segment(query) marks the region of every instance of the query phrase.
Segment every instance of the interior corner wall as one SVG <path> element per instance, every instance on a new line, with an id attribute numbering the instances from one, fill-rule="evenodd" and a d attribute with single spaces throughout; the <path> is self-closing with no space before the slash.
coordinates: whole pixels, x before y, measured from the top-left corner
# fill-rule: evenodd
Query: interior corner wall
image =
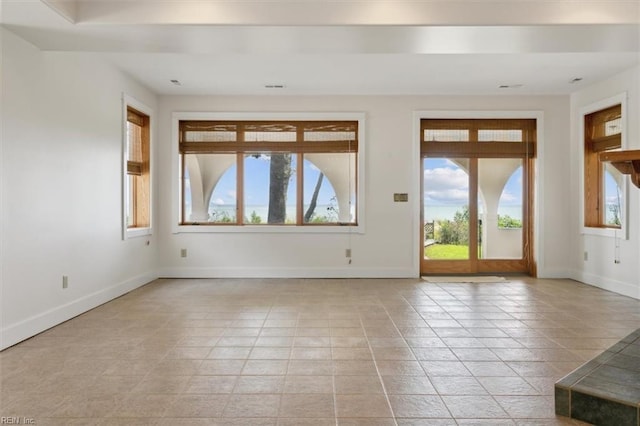
<path id="1" fill-rule="evenodd" d="M 629 231 L 628 240 L 582 233 L 583 214 L 580 195 L 582 191 L 581 166 L 578 161 L 572 161 L 571 166 L 571 215 L 575 224 L 571 229 L 572 241 L 570 260 L 572 278 L 611 291 L 640 299 L 640 189 L 629 183 L 627 210 L 629 222 Z M 597 102 L 625 93 L 627 97 L 627 149 L 640 149 L 640 67 L 636 67 L 585 88 L 571 95 L 571 158 L 581 159 L 583 143 L 580 139 L 580 128 L 583 124 L 582 109 Z M 616 251 L 615 244 L 619 245 L 619 263 L 615 263 Z M 587 261 L 583 256 L 588 252 Z"/>
<path id="2" fill-rule="evenodd" d="M 159 100 L 159 193 L 160 231 L 160 276 L 174 277 L 417 277 L 419 269 L 419 187 L 420 173 L 415 141 L 414 112 L 434 110 L 469 111 L 535 111 L 543 114 L 543 134 L 539 136 L 540 144 L 538 199 L 540 217 L 536 218 L 538 229 L 538 274 L 542 277 L 567 277 L 570 218 L 557 212 L 569 210 L 569 104 L 569 96 L 161 96 Z M 173 192 L 178 176 L 172 176 L 174 156 L 172 152 L 172 116 L 173 112 L 283 112 L 302 113 L 325 112 L 365 112 L 365 130 L 365 230 L 364 234 L 274 233 L 173 233 L 173 212 L 178 210 Z M 397 203 L 392 200 L 395 192 L 409 193 L 409 202 Z M 344 251 L 349 246 L 352 250 L 352 264 L 347 264 Z M 181 258 L 180 251 L 187 248 L 188 257 Z"/>
<path id="3" fill-rule="evenodd" d="M 122 92 L 127 93 L 156 109 L 155 95 L 96 56 L 85 54 L 42 52 L 7 30 L 2 29 L 2 88 L 1 277 L 0 349 L 5 348 L 114 298 L 155 278 L 157 267 L 157 236 L 122 240 Z M 68 276 L 68 289 L 62 289 L 62 276 Z"/>

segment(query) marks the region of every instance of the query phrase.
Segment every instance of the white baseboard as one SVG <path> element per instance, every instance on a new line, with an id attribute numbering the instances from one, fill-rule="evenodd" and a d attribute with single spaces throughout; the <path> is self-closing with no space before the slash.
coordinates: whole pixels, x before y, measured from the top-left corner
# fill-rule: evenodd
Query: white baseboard
<path id="1" fill-rule="evenodd" d="M 636 299 L 640 299 L 640 284 L 629 283 L 616 280 L 577 270 L 573 270 L 570 277 L 575 280 L 596 287 L 613 292 Z"/>
<path id="2" fill-rule="evenodd" d="M 18 322 L 4 327 L 0 331 L 0 350 L 4 349 L 29 338 L 50 328 L 112 300 L 148 283 L 157 278 L 157 273 L 153 271 L 132 278 L 115 285 L 93 293 Z"/>
<path id="3" fill-rule="evenodd" d="M 165 268 L 160 270 L 158 276 L 164 278 L 418 278 L 412 267 L 402 268 L 363 268 L 345 266 L 347 267 L 333 268 L 303 267 L 287 268 L 276 267 L 272 268 L 267 267 L 257 268 L 235 267 L 214 268 L 182 267 Z"/>
<path id="4" fill-rule="evenodd" d="M 537 272 L 537 278 L 544 279 L 555 279 L 572 278 L 572 271 L 568 269 L 562 268 L 539 268 Z"/>

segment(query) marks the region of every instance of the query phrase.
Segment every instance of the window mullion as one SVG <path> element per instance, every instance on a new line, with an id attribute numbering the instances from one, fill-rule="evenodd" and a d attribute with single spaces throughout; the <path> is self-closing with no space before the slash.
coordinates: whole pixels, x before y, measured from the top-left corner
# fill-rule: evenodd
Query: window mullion
<path id="1" fill-rule="evenodd" d="M 244 160 L 245 154 L 242 149 L 236 155 L 237 174 L 236 179 L 236 222 L 239 226 L 244 224 Z M 240 145 L 245 141 L 245 127 L 243 123 L 238 123 L 236 139 Z"/>
<path id="2" fill-rule="evenodd" d="M 296 225 L 304 225 L 304 186 L 303 163 L 303 154 L 300 149 L 296 149 L 296 161 L 297 165 L 296 172 Z M 301 124 L 297 124 L 296 144 L 300 145 L 304 143 L 304 126 Z"/>
<path id="3" fill-rule="evenodd" d="M 297 153 L 296 156 L 297 161 L 296 176 L 297 187 L 296 188 L 296 194 L 297 198 L 296 203 L 297 208 L 296 221 L 297 225 L 304 225 L 304 186 L 303 153 Z"/>

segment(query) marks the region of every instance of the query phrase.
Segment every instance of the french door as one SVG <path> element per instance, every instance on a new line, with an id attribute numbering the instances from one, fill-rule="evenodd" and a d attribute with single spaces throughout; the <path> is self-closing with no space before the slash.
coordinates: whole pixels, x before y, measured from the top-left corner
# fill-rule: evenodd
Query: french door
<path id="1" fill-rule="evenodd" d="M 535 275 L 535 266 L 532 255 L 532 173 L 535 154 L 535 120 L 458 120 L 421 120 L 422 191 L 421 274 L 523 273 Z"/>

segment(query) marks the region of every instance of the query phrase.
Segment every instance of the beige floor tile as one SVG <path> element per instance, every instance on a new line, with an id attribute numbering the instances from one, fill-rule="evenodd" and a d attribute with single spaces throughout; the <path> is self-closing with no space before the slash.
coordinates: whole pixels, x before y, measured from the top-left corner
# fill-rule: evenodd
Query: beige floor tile
<path id="1" fill-rule="evenodd" d="M 336 409 L 337 417 L 350 417 L 359 418 L 380 417 L 387 418 L 392 417 L 388 402 L 384 395 L 335 395 L 336 405 Z"/>
<path id="2" fill-rule="evenodd" d="M 393 375 L 416 375 L 421 376 L 426 374 L 419 361 L 393 360 L 378 360 L 376 362 L 379 374 L 384 376 Z"/>
<path id="3" fill-rule="evenodd" d="M 333 374 L 338 375 L 376 375 L 377 373 L 376 365 L 373 361 L 361 360 L 333 360 Z"/>
<path id="4" fill-rule="evenodd" d="M 331 353 L 332 359 L 337 360 L 372 360 L 373 356 L 370 349 L 367 347 L 358 348 L 350 347 L 331 347 Z"/>
<path id="5" fill-rule="evenodd" d="M 183 392 L 186 394 L 228 394 L 232 392 L 235 386 L 239 376 L 229 375 L 216 376 L 206 375 L 201 376 L 195 376 L 191 377 L 185 386 Z"/>
<path id="6" fill-rule="evenodd" d="M 335 417 L 334 399 L 333 394 L 285 394 L 282 396 L 279 414 L 280 417 L 311 418 L 322 418 Z"/>
<path id="7" fill-rule="evenodd" d="M 478 381 L 482 384 L 489 393 L 493 395 L 539 395 L 539 391 L 530 385 L 527 381 L 520 377 L 477 377 Z"/>
<path id="8" fill-rule="evenodd" d="M 229 337 L 223 337 L 219 338 L 216 344 L 217 347 L 253 347 L 258 337 L 241 337 L 231 336 Z"/>
<path id="9" fill-rule="evenodd" d="M 471 376 L 471 373 L 462 362 L 456 361 L 433 361 L 429 360 L 420 362 L 424 370 L 429 377 L 448 376 Z"/>
<path id="10" fill-rule="evenodd" d="M 228 395 L 197 395 L 183 395 L 177 396 L 173 402 L 166 410 L 163 414 L 164 417 L 187 418 L 209 418 L 220 417 L 227 401 L 229 397 Z"/>
<path id="11" fill-rule="evenodd" d="M 414 351 L 407 347 L 399 347 L 397 348 L 376 348 L 372 350 L 374 358 L 378 361 L 379 360 L 416 360 L 416 355 L 414 355 Z"/>
<path id="12" fill-rule="evenodd" d="M 324 419 L 318 418 L 319 419 L 311 418 L 279 418 L 278 421 L 277 426 L 336 426 L 336 421 L 334 417 Z"/>
<path id="13" fill-rule="evenodd" d="M 285 375 L 287 372 L 289 360 L 253 360 L 249 359 L 246 363 L 242 371 L 241 375 Z"/>
<path id="14" fill-rule="evenodd" d="M 493 419 L 508 418 L 509 416 L 495 400 L 489 396 L 444 396 L 442 397 L 448 409 L 455 418 L 480 419 Z"/>
<path id="15" fill-rule="evenodd" d="M 464 363 L 465 367 L 476 377 L 487 377 L 492 376 L 496 377 L 498 376 L 502 377 L 517 376 L 516 372 L 512 369 L 506 363 L 498 361 L 495 362 L 491 361 L 468 361 Z"/>
<path id="16" fill-rule="evenodd" d="M 516 424 L 513 420 L 507 419 L 457 419 L 457 424 L 461 426 L 516 426 Z"/>
<path id="17" fill-rule="evenodd" d="M 332 352 L 330 347 L 294 347 L 291 351 L 290 355 L 290 359 L 295 360 L 328 360 L 332 359 Z"/>
<path id="18" fill-rule="evenodd" d="M 113 394 L 109 395 L 92 395 L 74 394 L 67 397 L 63 403 L 59 405 L 56 409 L 50 412 L 51 417 L 89 417 L 93 418 L 109 416 L 120 409 L 121 405 L 126 398 L 122 395 Z M 145 415 L 141 417 L 156 417 L 152 415 L 148 416 Z"/>
<path id="19" fill-rule="evenodd" d="M 500 361 L 500 358 L 491 350 L 484 348 L 453 348 L 452 351 L 455 355 L 460 361 Z"/>
<path id="20" fill-rule="evenodd" d="M 418 395 L 423 394 L 436 394 L 437 392 L 428 377 L 424 376 L 397 376 L 383 376 L 384 386 L 387 394 L 405 395 L 408 394 Z"/>
<path id="21" fill-rule="evenodd" d="M 331 347 L 331 336 L 299 336 L 299 335 L 294 338 L 293 343 L 293 347 Z"/>
<path id="22" fill-rule="evenodd" d="M 358 325 L 354 327 L 348 326 L 337 326 L 333 325 L 334 320 L 330 329 L 331 337 L 364 337 L 365 335 L 364 329 Z"/>
<path id="23" fill-rule="evenodd" d="M 207 356 L 212 350 L 212 348 L 207 346 L 200 347 L 188 346 L 181 346 L 170 349 L 167 353 L 165 359 L 184 359 L 201 360 L 207 358 Z"/>
<path id="24" fill-rule="evenodd" d="M 182 393 L 185 389 L 192 376 L 162 375 L 151 375 L 151 374 L 144 377 L 132 390 L 133 393 L 140 394 L 177 394 Z"/>
<path id="25" fill-rule="evenodd" d="M 287 374 L 292 376 L 301 375 L 309 375 L 313 376 L 322 375 L 332 375 L 334 371 L 333 361 L 325 360 L 290 360 L 289 362 Z"/>
<path id="26" fill-rule="evenodd" d="M 197 373 L 199 368 L 203 361 L 199 359 L 166 359 L 156 364 L 153 369 L 149 372 L 149 375 L 156 375 L 179 376 L 192 375 Z"/>
<path id="27" fill-rule="evenodd" d="M 337 337 L 333 336 L 335 337 L 331 337 L 331 346 L 335 348 L 368 348 L 369 346 L 368 341 L 366 337 Z"/>
<path id="28" fill-rule="evenodd" d="M 111 366 L 105 370 L 103 374 L 108 375 L 124 376 L 137 375 L 146 375 L 157 365 L 158 361 L 140 360 L 118 360 L 113 362 Z"/>
<path id="29" fill-rule="evenodd" d="M 294 338 L 291 336 L 268 336 L 262 335 L 258 337 L 255 343 L 255 347 L 281 347 L 290 348 L 293 344 Z"/>
<path id="30" fill-rule="evenodd" d="M 337 421 L 338 426 L 396 426 L 397 424 L 394 418 L 338 418 Z"/>
<path id="31" fill-rule="evenodd" d="M 477 379 L 473 377 L 460 377 L 443 376 L 439 377 L 431 377 L 430 379 L 435 388 L 440 395 L 486 395 L 487 392 Z"/>
<path id="32" fill-rule="evenodd" d="M 253 348 L 247 347 L 216 347 L 211 349 L 206 359 L 230 359 L 243 360 L 248 359 L 251 352 Z"/>
<path id="33" fill-rule="evenodd" d="M 41 417 L 33 418 L 27 417 L 27 420 L 21 419 L 22 424 L 29 424 L 26 422 L 33 420 L 35 425 L 56 426 L 102 426 L 104 423 L 104 419 L 96 418 L 59 418 Z M 145 425 L 155 425 L 155 419 L 151 420 L 145 419 Z M 136 422 L 131 424 L 136 425 Z"/>
<path id="34" fill-rule="evenodd" d="M 383 394 L 384 391 L 378 375 L 372 375 L 370 376 L 335 376 L 334 381 L 336 394 Z"/>
<path id="35" fill-rule="evenodd" d="M 458 361 L 458 359 L 451 349 L 439 347 L 433 348 L 413 348 L 411 352 L 413 352 L 418 360 L 423 361 Z"/>
<path id="36" fill-rule="evenodd" d="M 389 395 L 390 404 L 396 417 L 405 418 L 446 418 L 451 416 L 440 396 L 434 395 Z"/>
<path id="37" fill-rule="evenodd" d="M 512 418 L 538 418 L 542 419 L 549 418 L 555 418 L 554 403 L 554 398 L 551 396 L 495 396 L 497 401 Z"/>
<path id="38" fill-rule="evenodd" d="M 282 393 L 284 388 L 285 376 L 240 376 L 233 393 L 254 394 L 262 393 L 273 394 Z"/>
<path id="39" fill-rule="evenodd" d="M 284 393 L 298 393 L 305 394 L 320 393 L 324 394 L 333 393 L 334 389 L 333 382 L 333 376 L 326 375 L 324 376 L 312 376 L 314 375 L 296 376 L 289 375 L 285 377 Z"/>
<path id="40" fill-rule="evenodd" d="M 230 360 L 224 359 L 222 360 L 206 360 L 202 361 L 196 374 L 199 375 L 238 375 L 241 373 L 246 361 L 242 360 L 232 359 Z"/>
<path id="41" fill-rule="evenodd" d="M 577 421 L 554 417 L 554 382 L 634 329 L 640 321 L 640 302 L 567 280 L 539 280 L 517 277 L 501 285 L 433 284 L 416 279 L 370 280 L 349 279 L 327 280 L 291 279 L 158 280 L 0 353 L 0 396 L 3 411 L 37 418 L 37 425 L 116 425 L 323 426 L 327 424 L 372 426 L 517 425 L 579 425 Z M 449 408 L 440 413 L 439 396 Z M 394 406 L 394 420 L 387 396 Z"/>
<path id="42" fill-rule="evenodd" d="M 254 360 L 289 360 L 291 353 L 291 349 L 287 347 L 254 347 L 249 355 L 249 359 Z"/>
<path id="43" fill-rule="evenodd" d="M 280 402 L 280 395 L 248 395 L 240 394 L 238 395 L 231 395 L 223 413 L 223 417 L 234 418 L 234 417 L 241 418 L 277 417 L 278 413 L 278 409 Z"/>

